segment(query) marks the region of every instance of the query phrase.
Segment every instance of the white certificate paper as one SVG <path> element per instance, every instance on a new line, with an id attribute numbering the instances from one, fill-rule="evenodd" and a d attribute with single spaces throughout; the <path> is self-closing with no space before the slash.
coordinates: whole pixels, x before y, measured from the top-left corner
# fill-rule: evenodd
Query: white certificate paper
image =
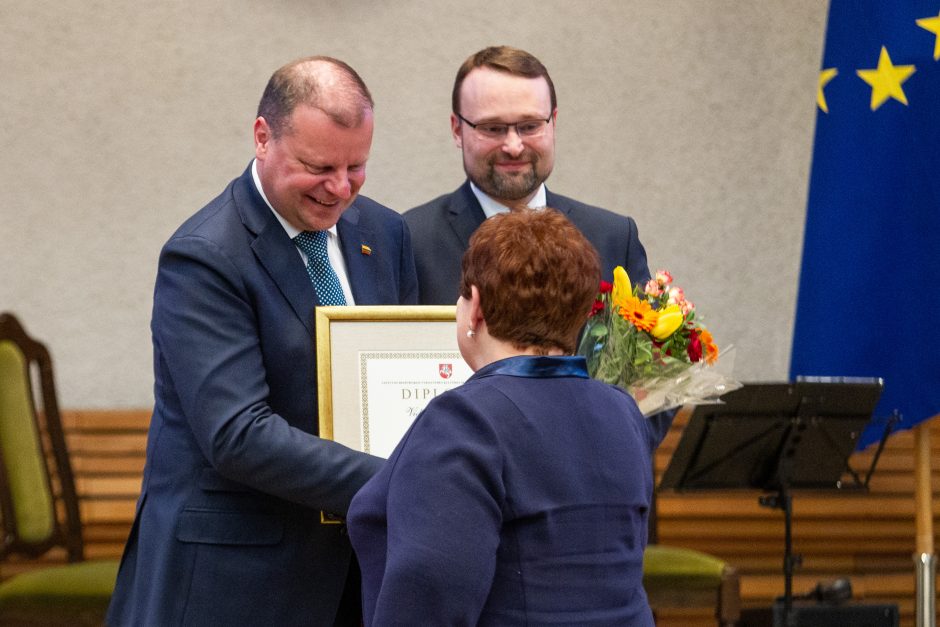
<path id="1" fill-rule="evenodd" d="M 472 371 L 457 351 L 423 351 L 417 352 L 359 351 L 361 450 L 384 458 L 388 458 L 417 416 L 434 397 L 463 383 L 472 375 Z"/>

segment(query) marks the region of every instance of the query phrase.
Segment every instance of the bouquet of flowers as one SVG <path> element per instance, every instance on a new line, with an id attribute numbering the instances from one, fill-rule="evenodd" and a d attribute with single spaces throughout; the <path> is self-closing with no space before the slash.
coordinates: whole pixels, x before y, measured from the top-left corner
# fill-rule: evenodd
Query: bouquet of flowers
<path id="1" fill-rule="evenodd" d="M 587 359 L 588 371 L 592 377 L 624 388 L 634 397 L 643 413 L 647 416 L 682 405 L 716 402 L 720 395 L 742 386 L 723 372 L 730 367 L 730 348 L 722 352 L 722 368 L 715 367 L 720 352 L 712 336 L 696 319 L 695 307 L 685 296 L 682 289 L 674 285 L 672 276 L 667 270 L 659 270 L 643 289 L 633 287 L 626 271 L 618 266 L 614 271 L 614 284 L 602 282 L 599 295 L 582 337 L 579 353 Z"/>

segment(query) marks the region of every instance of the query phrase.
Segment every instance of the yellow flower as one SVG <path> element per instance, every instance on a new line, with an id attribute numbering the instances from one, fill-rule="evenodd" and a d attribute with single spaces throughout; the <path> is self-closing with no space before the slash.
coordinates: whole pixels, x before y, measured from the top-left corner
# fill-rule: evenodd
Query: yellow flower
<path id="1" fill-rule="evenodd" d="M 667 306 L 659 311 L 659 313 L 656 324 L 651 331 L 651 335 L 656 339 L 661 341 L 666 339 L 672 335 L 683 323 L 684 317 L 678 304 L 674 304 Z"/>
<path id="2" fill-rule="evenodd" d="M 622 266 L 617 266 L 613 271 L 613 276 L 614 280 L 612 293 L 611 297 L 614 304 L 623 307 L 627 299 L 632 293 L 632 285 L 627 272 Z"/>
<path id="3" fill-rule="evenodd" d="M 631 295 L 625 299 L 621 305 L 619 313 L 626 321 L 631 323 L 638 329 L 644 331 L 649 331 L 655 327 L 658 314 L 647 301 L 636 298 Z"/>

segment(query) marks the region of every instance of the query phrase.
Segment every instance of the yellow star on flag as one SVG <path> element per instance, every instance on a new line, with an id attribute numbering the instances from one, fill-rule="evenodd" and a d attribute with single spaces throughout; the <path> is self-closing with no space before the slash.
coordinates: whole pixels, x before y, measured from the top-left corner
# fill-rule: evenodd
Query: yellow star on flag
<path id="1" fill-rule="evenodd" d="M 836 68 L 828 68 L 820 71 L 818 82 L 817 100 L 817 104 L 821 110 L 828 114 L 828 107 L 823 89 L 831 80 L 837 76 L 838 72 Z"/>
<path id="2" fill-rule="evenodd" d="M 936 36 L 933 56 L 934 60 L 940 60 L 940 14 L 936 17 L 924 18 L 916 20 L 917 25 L 926 30 L 932 33 Z"/>
<path id="3" fill-rule="evenodd" d="M 857 75 L 872 87 L 871 104 L 871 110 L 875 111 L 890 97 L 907 106 L 908 102 L 901 86 L 916 70 L 915 65 L 904 65 L 894 66 L 886 49 L 882 46 L 877 69 L 856 70 Z"/>

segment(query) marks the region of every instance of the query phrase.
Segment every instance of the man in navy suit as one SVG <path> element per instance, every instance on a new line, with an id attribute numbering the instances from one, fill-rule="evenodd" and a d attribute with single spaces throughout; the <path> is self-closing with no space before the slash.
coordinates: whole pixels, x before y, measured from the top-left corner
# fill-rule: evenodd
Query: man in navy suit
<path id="1" fill-rule="evenodd" d="M 611 282 L 613 267 L 623 266 L 634 283 L 644 284 L 650 278 L 645 251 L 638 237 L 637 226 L 633 219 L 547 191 L 544 183 L 553 169 L 557 104 L 554 86 L 545 66 L 529 52 L 506 46 L 486 48 L 470 56 L 458 70 L 452 94 L 451 129 L 456 145 L 461 151 L 468 180 L 454 192 L 439 197 L 404 214 L 413 237 L 421 304 L 450 304 L 456 302 L 461 260 L 471 235 L 485 219 L 499 213 L 522 207 L 551 207 L 561 212 L 580 230 L 600 253 L 603 279 Z"/>
<path id="2" fill-rule="evenodd" d="M 320 511 L 344 515 L 355 492 L 381 467 L 381 460 L 318 437 L 314 309 L 319 304 L 415 304 L 417 284 L 408 230 L 399 214 L 360 195 L 373 133 L 373 104 L 368 89 L 351 67 L 330 57 L 310 57 L 284 66 L 270 78 L 254 124 L 255 158 L 244 173 L 178 229 L 161 251 L 155 290 L 152 323 L 155 377 L 155 405 L 149 434 L 142 490 L 107 620 L 111 625 L 360 625 L 358 574 L 344 526 L 320 524 Z M 319 241 L 319 249 L 300 248 L 305 240 Z"/>

